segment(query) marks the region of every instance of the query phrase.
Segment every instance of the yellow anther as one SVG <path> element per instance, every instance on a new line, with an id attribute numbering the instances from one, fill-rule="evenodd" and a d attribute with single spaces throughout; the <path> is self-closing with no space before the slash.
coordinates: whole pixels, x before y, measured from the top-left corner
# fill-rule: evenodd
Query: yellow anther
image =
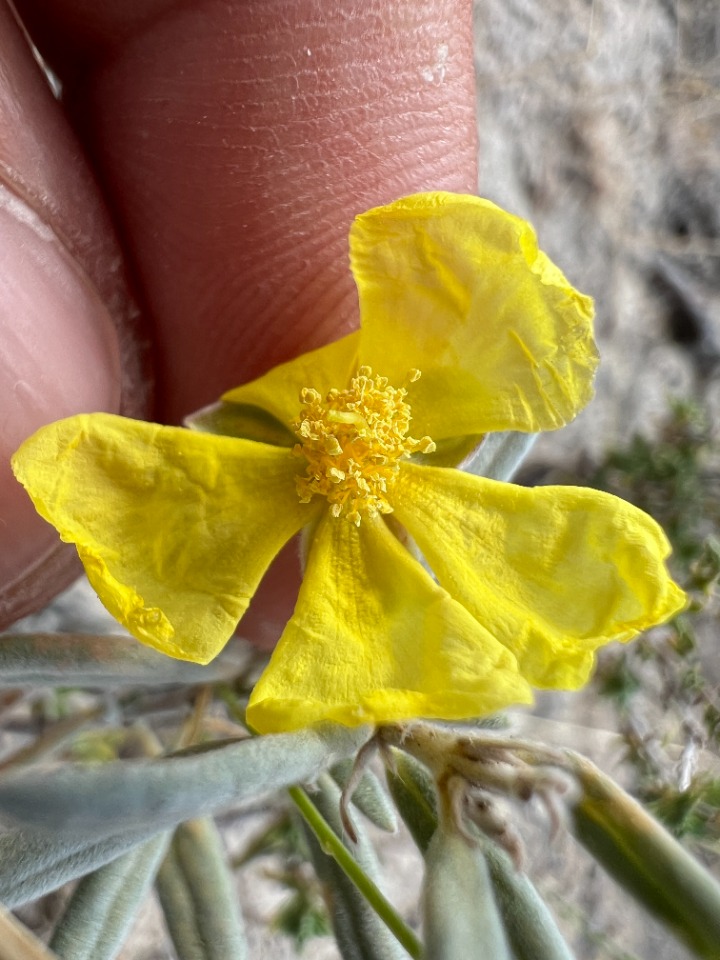
<path id="1" fill-rule="evenodd" d="M 300 395 L 300 401 L 304 404 L 320 401 L 321 397 L 317 390 L 310 388 L 302 388 Z"/>
<path id="2" fill-rule="evenodd" d="M 292 452 L 306 460 L 306 472 L 297 478 L 297 489 L 301 502 L 306 503 L 318 494 L 327 498 L 332 516 L 345 518 L 359 526 L 363 515 L 372 516 L 393 511 L 386 497 L 397 472 L 399 461 L 417 452 L 430 453 L 436 448 L 429 436 L 416 440 L 408 436 L 411 415 L 405 388 L 393 388 L 385 377 L 374 376 L 370 366 L 361 366 L 346 390 L 331 389 L 324 398 L 313 388 L 304 388 L 300 395 L 303 408 L 294 428 L 299 441 Z M 406 383 L 416 382 L 421 372 L 413 369 L 409 372 Z"/>
<path id="3" fill-rule="evenodd" d="M 342 447 L 336 436 L 327 436 L 323 438 L 324 442 L 325 452 L 330 456 L 337 456 L 342 454 Z"/>

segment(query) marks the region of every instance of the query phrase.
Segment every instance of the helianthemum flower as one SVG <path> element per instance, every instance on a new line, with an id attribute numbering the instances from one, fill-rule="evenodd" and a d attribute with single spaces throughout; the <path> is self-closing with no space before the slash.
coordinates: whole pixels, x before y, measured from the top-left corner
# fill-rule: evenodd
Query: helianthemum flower
<path id="1" fill-rule="evenodd" d="M 630 637 L 677 612 L 685 600 L 663 566 L 670 547 L 660 529 L 645 513 L 610 495 L 572 487 L 524 488 L 466 474 L 453 466 L 490 431 L 539 431 L 563 426 L 590 398 L 596 361 L 589 299 L 578 293 L 540 250 L 530 226 L 482 199 L 438 193 L 414 196 L 357 217 L 350 235 L 351 266 L 359 291 L 361 330 L 292 361 L 227 394 L 213 420 L 230 436 L 143 423 L 105 414 L 81 415 L 44 427 L 14 457 L 14 469 L 40 511 L 77 549 L 103 603 L 134 636 L 169 655 L 205 663 L 214 657 L 232 635 L 271 560 L 293 535 L 305 528 L 305 574 L 295 611 L 249 701 L 248 720 L 263 732 L 294 729 L 325 719 L 351 725 L 419 717 L 465 719 L 531 699 L 530 686 L 574 688 L 586 682 L 597 646 Z M 435 577 L 415 558 L 418 547 Z"/>

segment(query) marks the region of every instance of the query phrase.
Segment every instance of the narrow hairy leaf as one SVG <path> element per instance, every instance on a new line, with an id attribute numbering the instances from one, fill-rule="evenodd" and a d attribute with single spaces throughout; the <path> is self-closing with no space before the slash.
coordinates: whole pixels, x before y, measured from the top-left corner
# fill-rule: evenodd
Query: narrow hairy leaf
<path id="1" fill-rule="evenodd" d="M 514 865 L 508 855 L 491 841 L 481 837 L 481 846 L 487 862 L 497 903 L 515 960 L 573 960 L 573 955 L 558 928 L 547 906 L 528 877 Z"/>
<path id="2" fill-rule="evenodd" d="M 427 852 L 423 904 L 423 923 L 425 938 L 425 960 L 510 960 L 511 956 L 495 898 L 488 868 L 483 854 L 479 847 L 471 844 L 457 832 L 453 825 L 441 823 L 434 835 Z"/>
<path id="3" fill-rule="evenodd" d="M 516 868 L 507 855 L 484 836 L 478 834 L 478 841 L 485 855 L 492 882 L 496 900 L 515 960 L 572 960 L 572 954 L 562 937 L 548 908 L 527 876 Z M 432 778 L 424 766 L 407 754 L 393 749 L 394 769 L 387 772 L 388 784 L 401 816 L 421 851 L 426 852 L 437 827 L 437 798 Z"/>
<path id="4" fill-rule="evenodd" d="M 208 683 L 230 678 L 238 673 L 246 659 L 240 654 L 225 653 L 205 667 L 165 656 L 127 636 L 115 635 L 104 636 L 62 633 L 36 634 L 4 634 L 0 646 L 0 687 L 15 687 L 23 685 L 105 687 L 137 685 L 184 684 Z"/>
<path id="5" fill-rule="evenodd" d="M 237 895 L 218 832 L 211 819 L 191 821 L 179 826 L 157 876 L 156 884 L 167 926 L 179 960 L 246 960 L 248 952 Z"/>
<path id="6" fill-rule="evenodd" d="M 429 772 L 419 761 L 399 750 L 392 748 L 393 765 L 386 770 L 388 786 L 399 813 L 420 851 L 425 855 L 437 827 L 437 800 L 434 782 Z"/>
<path id="7" fill-rule="evenodd" d="M 366 769 L 352 795 L 352 803 L 374 824 L 386 832 L 395 832 L 397 828 L 397 819 L 394 808 L 389 799 L 385 790 L 372 770 Z M 354 762 L 351 757 L 333 766 L 330 772 L 334 780 L 344 789 L 352 772 Z"/>
<path id="8" fill-rule="evenodd" d="M 401 946 L 375 911 L 332 857 L 326 855 L 314 835 L 309 834 L 312 856 L 318 875 L 326 886 L 331 908 L 335 937 L 344 960 L 407 960 L 408 954 Z M 326 774 L 319 780 L 319 788 L 312 796 L 313 802 L 329 825 L 340 838 L 343 834 L 339 811 L 340 791 L 336 783 Z M 346 840 L 346 845 L 361 868 L 376 883 L 380 872 L 372 845 L 356 821 L 354 825 L 358 839 L 357 845 Z"/>
<path id="9" fill-rule="evenodd" d="M 12 908 L 26 903 L 60 887 L 65 883 L 99 868 L 148 838 L 154 831 L 150 830 L 109 835 L 101 840 L 60 833 L 51 835 L 44 831 L 16 829 L 0 834 L 0 901 Z"/>
<path id="10" fill-rule="evenodd" d="M 9 771 L 0 781 L 0 811 L 23 824 L 33 825 L 52 834 L 58 831 L 98 838 L 123 831 L 157 831 L 276 789 L 315 779 L 324 768 L 357 751 L 369 734 L 368 728 L 350 729 L 330 724 L 294 733 L 225 742 L 214 748 L 209 744 L 204 751 L 156 759 L 119 761 L 98 765 L 80 764 L 40 765 Z"/>
<path id="11" fill-rule="evenodd" d="M 64 960 L 112 960 L 118 953 L 152 883 L 169 841 L 169 834 L 163 833 L 145 842 L 85 877 L 76 888 L 54 932 L 50 946 Z"/>
<path id="12" fill-rule="evenodd" d="M 579 840 L 613 877 L 663 923 L 705 960 L 720 960 L 720 886 L 708 872 L 656 821 L 632 798 L 583 756 L 568 753 L 570 764 L 578 779 L 581 791 L 572 811 L 575 832 Z"/>
<path id="13" fill-rule="evenodd" d="M 264 410 L 256 406 L 219 401 L 191 414 L 185 418 L 184 423 L 188 428 L 202 432 L 249 439 L 281 446 L 293 446 L 296 438 L 286 425 Z"/>

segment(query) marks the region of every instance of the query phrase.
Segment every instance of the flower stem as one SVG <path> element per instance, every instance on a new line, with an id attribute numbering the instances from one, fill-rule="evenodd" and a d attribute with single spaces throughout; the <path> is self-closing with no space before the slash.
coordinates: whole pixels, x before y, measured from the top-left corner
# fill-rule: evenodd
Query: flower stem
<path id="1" fill-rule="evenodd" d="M 364 871 L 320 812 L 301 786 L 288 787 L 288 794 L 316 837 L 324 853 L 333 857 L 343 871 L 413 960 L 422 960 L 423 952 L 422 945 L 414 933 L 404 922 L 395 909 L 373 881 Z M 248 732 L 253 736 L 260 736 L 245 719 L 243 720 Z M 225 701 L 230 704 L 237 715 L 237 704 L 230 698 Z"/>
<path id="2" fill-rule="evenodd" d="M 387 926 L 402 946 L 414 960 L 422 960 L 422 946 L 415 934 L 409 928 L 374 882 L 368 877 L 331 827 L 322 816 L 302 787 L 290 787 L 288 793 L 301 814 L 317 838 L 324 852 L 334 858 L 340 867 Z"/>

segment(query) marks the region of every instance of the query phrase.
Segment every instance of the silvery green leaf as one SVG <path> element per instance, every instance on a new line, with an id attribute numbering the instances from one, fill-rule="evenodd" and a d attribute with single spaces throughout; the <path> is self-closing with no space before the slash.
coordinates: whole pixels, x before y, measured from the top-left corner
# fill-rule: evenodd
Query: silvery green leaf
<path id="1" fill-rule="evenodd" d="M 184 418 L 184 425 L 193 430 L 257 441 L 279 446 L 291 446 L 296 442 L 296 438 L 286 425 L 261 408 L 250 405 L 218 401 Z"/>
<path id="2" fill-rule="evenodd" d="M 494 895 L 488 867 L 480 847 L 471 844 L 451 826 L 440 823 L 426 854 L 426 871 L 423 895 L 423 909 L 425 941 L 425 960 L 509 960 L 511 955 Z"/>
<path id="3" fill-rule="evenodd" d="M 333 926 L 337 943 L 344 960 L 407 960 L 408 955 L 333 858 L 324 854 L 313 834 L 308 833 L 312 856 L 318 876 L 327 885 L 332 909 Z M 323 774 L 318 783 L 319 789 L 312 794 L 312 800 L 322 815 L 338 836 L 344 837 L 340 817 L 340 790 L 330 776 Z M 379 875 L 379 866 L 371 843 L 357 822 L 353 823 L 359 843 L 345 842 L 355 858 L 368 876 L 377 883 Z"/>
<path id="4" fill-rule="evenodd" d="M 61 831 L 89 838 L 106 836 L 109 831 L 156 831 L 225 808 L 264 793 L 301 782 L 314 780 L 320 772 L 339 760 L 355 753 L 369 737 L 369 727 L 354 729 L 328 724 L 302 731 L 207 745 L 203 751 L 157 759 L 116 761 L 98 765 L 72 763 L 40 765 L 12 770 L 0 779 L 0 811 L 20 823 L 43 829 L 52 834 Z"/>
<path id="5" fill-rule="evenodd" d="M 485 855 L 502 920 L 516 960 L 572 960 L 572 956 L 547 907 L 526 875 L 517 870 L 506 853 L 485 837 L 479 834 L 478 841 Z M 388 770 L 388 784 L 401 816 L 421 851 L 425 853 L 437 827 L 437 801 L 433 780 L 426 768 L 412 757 L 393 749 L 394 770 Z"/>
<path id="6" fill-rule="evenodd" d="M 414 463 L 445 467 L 456 467 L 468 458 L 476 449 L 482 441 L 482 435 L 467 435 L 439 439 L 431 453 L 416 453 L 411 456 Z"/>
<path id="7" fill-rule="evenodd" d="M 122 834 L 113 833 L 101 839 L 61 834 L 51 835 L 45 832 L 16 829 L 0 834 L 0 901 L 12 908 L 33 900 L 60 887 L 64 884 L 106 864 L 148 838 L 153 830 Z"/>
<path id="8" fill-rule="evenodd" d="M 574 831 L 578 839 L 611 876 L 704 960 L 717 960 L 720 955 L 720 884 L 644 808 L 586 758 L 569 750 L 565 754 L 581 788 L 572 809 Z"/>
<path id="9" fill-rule="evenodd" d="M 397 831 L 397 819 L 394 808 L 390 801 L 384 788 L 372 770 L 366 768 L 353 792 L 351 801 L 371 822 L 384 831 L 391 833 Z M 354 761 L 351 757 L 333 766 L 329 773 L 342 789 L 347 784 L 353 769 Z"/>
<path id="10" fill-rule="evenodd" d="M 428 770 L 421 763 L 411 756 L 392 747 L 393 766 L 389 767 L 386 774 L 389 788 L 398 810 L 412 837 L 421 852 L 425 855 L 437 827 L 437 799 L 434 781 Z"/>
<path id="11" fill-rule="evenodd" d="M 52 936 L 51 949 L 64 960 L 113 960 L 119 951 L 155 876 L 170 839 L 169 833 L 162 833 L 128 851 L 113 861 L 83 878 L 75 890 Z"/>
<path id="12" fill-rule="evenodd" d="M 508 855 L 489 839 L 481 838 L 481 845 L 487 861 L 497 902 L 507 935 L 516 960 L 573 960 L 573 955 L 558 928 L 547 906 L 528 877 L 513 864 Z"/>
<path id="13" fill-rule="evenodd" d="M 220 836 L 212 820 L 207 819 L 188 822 L 178 827 L 169 850 L 157 876 L 156 884 L 167 926 L 180 960 L 246 960 L 248 952 L 238 900 L 231 874 L 227 866 Z"/>
<path id="14" fill-rule="evenodd" d="M 236 676 L 246 660 L 241 654 L 226 652 L 206 666 L 173 659 L 141 644 L 132 637 L 115 635 L 20 633 L 2 635 L 0 645 L 0 687 L 16 687 L 25 685 L 105 687 L 136 685 L 187 684 L 211 683 Z"/>
<path id="15" fill-rule="evenodd" d="M 507 431 L 506 432 L 490 433 L 485 436 L 480 444 L 460 465 L 460 469 L 473 474 L 504 482 L 511 480 L 520 465 L 536 440 L 537 434 L 532 434 Z"/>

